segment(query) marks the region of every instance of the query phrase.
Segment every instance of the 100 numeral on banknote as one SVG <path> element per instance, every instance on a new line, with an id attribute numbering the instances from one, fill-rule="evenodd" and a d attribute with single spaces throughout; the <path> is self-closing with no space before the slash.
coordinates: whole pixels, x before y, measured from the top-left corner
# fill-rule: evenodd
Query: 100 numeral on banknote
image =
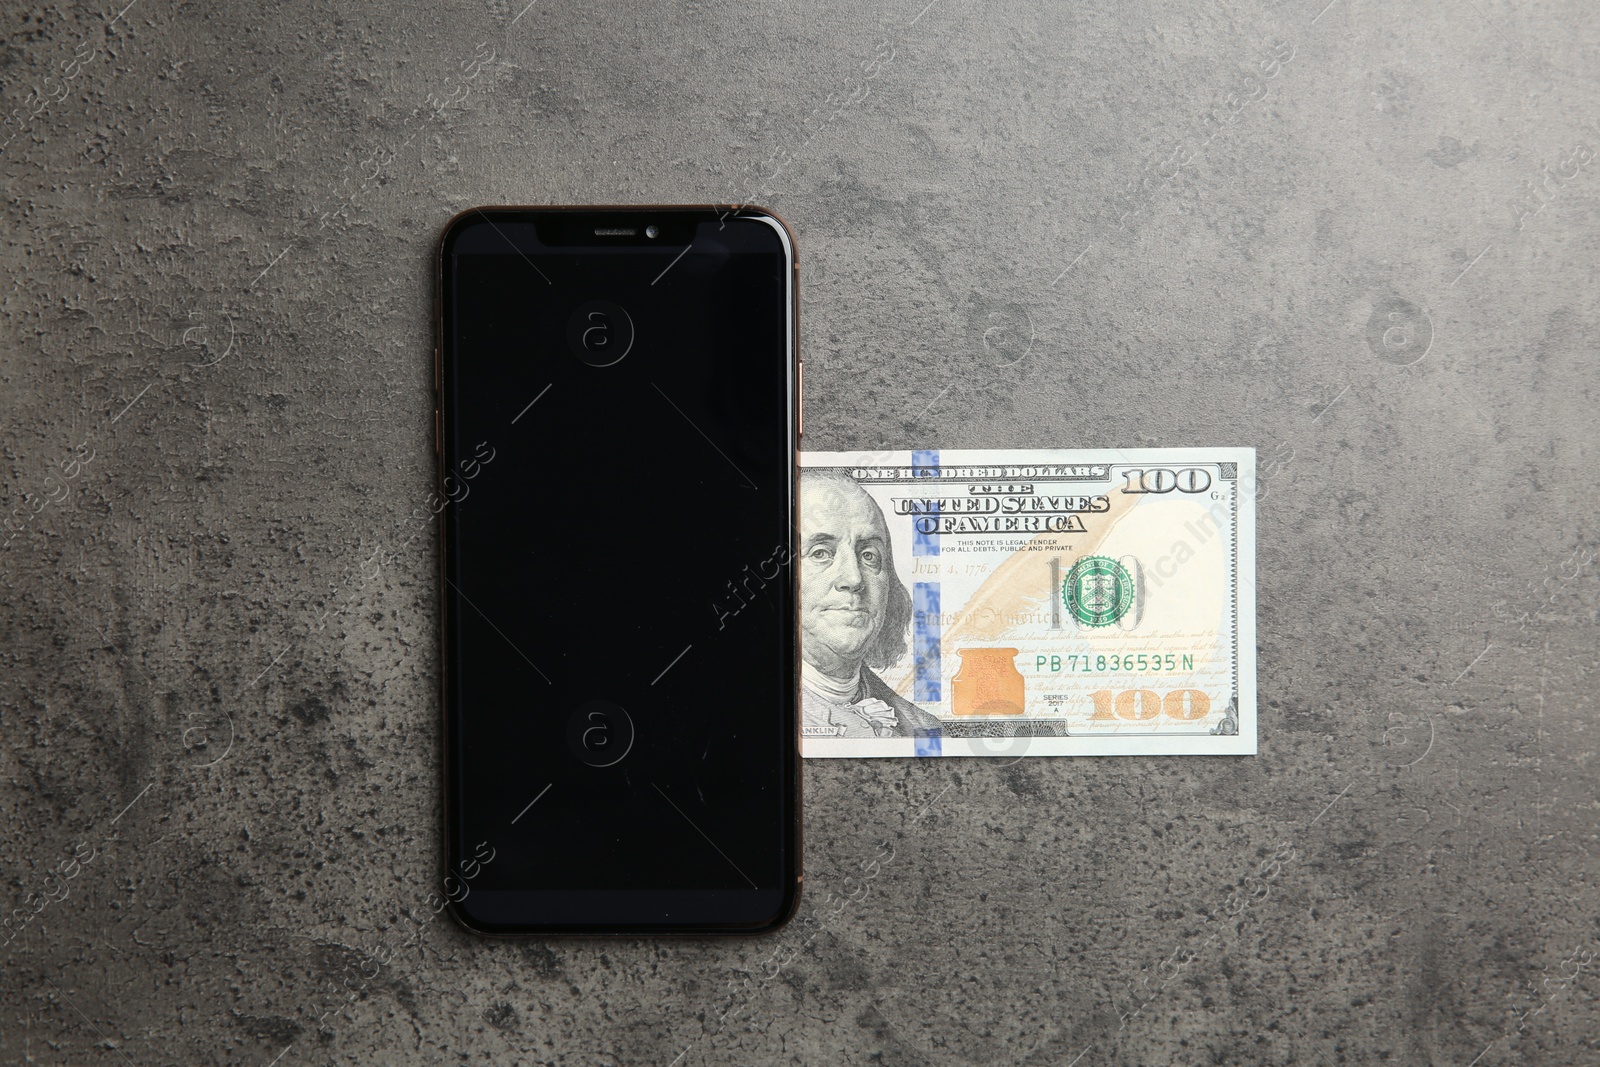
<path id="1" fill-rule="evenodd" d="M 1000 450 L 801 453 L 802 752 L 806 757 L 1178 754 L 1255 753 L 1254 450 L 1221 448 L 1130 450 Z"/>

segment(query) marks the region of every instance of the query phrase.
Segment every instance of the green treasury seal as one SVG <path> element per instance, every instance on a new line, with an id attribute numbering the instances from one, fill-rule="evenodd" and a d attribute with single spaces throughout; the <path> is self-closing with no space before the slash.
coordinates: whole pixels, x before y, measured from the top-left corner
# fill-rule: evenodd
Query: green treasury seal
<path id="1" fill-rule="evenodd" d="M 1115 560 L 1105 556 L 1088 556 L 1075 563 L 1063 582 L 1062 595 L 1067 609 L 1080 623 L 1092 627 L 1105 626 L 1116 622 L 1124 616 L 1132 605 L 1134 594 L 1134 583 L 1127 569 Z"/>

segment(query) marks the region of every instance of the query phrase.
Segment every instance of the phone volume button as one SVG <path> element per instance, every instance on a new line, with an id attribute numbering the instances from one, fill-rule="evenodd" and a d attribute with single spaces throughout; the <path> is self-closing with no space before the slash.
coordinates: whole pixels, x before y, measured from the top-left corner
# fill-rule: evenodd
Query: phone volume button
<path id="1" fill-rule="evenodd" d="M 803 436 L 804 390 L 804 361 L 798 361 L 797 366 L 797 436 Z"/>

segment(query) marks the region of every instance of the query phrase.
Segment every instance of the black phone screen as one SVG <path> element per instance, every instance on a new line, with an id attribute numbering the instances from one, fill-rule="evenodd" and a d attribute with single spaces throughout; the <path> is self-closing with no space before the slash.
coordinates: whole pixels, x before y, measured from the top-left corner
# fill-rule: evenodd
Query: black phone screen
<path id="1" fill-rule="evenodd" d="M 793 252 L 774 221 L 699 210 L 576 212 L 487 209 L 457 218 L 441 243 L 441 361 L 444 675 L 448 892 L 462 921 L 485 930 L 763 929 L 782 921 L 794 904 L 798 867 L 794 595 L 790 562 L 794 509 Z"/>

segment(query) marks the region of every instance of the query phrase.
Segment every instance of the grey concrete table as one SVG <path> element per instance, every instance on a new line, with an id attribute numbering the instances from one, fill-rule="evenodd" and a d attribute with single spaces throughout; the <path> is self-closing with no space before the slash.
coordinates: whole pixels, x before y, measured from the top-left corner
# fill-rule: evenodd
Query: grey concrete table
<path id="1" fill-rule="evenodd" d="M 536 4 L 115 4 L 4 9 L 4 324 L 0 686 L 5 932 L 0 1008 L 4 1064 L 1078 1064 L 1571 1064 L 1600 1058 L 1596 922 L 1597 445 L 1600 21 L 1582 1 L 1160 0 L 1116 6 L 936 3 L 781 6 Z M 443 220 L 474 203 L 760 201 L 800 232 L 811 448 L 1254 445 L 1266 476 L 1259 507 L 1260 755 L 1250 758 L 825 763 L 806 767 L 809 904 L 838 894 L 821 934 L 751 941 L 490 942 L 431 918 L 438 868 L 435 536 L 423 516 L 431 487 L 430 252 Z"/>

